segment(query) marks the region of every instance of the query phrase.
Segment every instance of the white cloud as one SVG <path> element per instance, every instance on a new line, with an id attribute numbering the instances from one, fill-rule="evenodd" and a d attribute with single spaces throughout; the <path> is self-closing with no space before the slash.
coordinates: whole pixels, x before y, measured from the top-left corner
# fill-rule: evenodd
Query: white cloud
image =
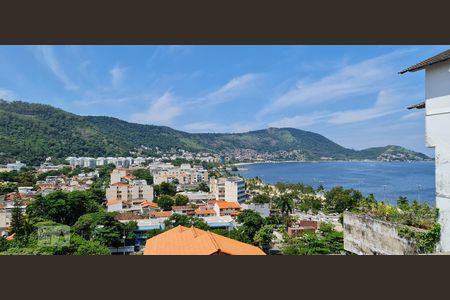
<path id="1" fill-rule="evenodd" d="M 406 96 L 393 91 L 387 90 L 383 90 L 378 93 L 377 99 L 375 103 L 372 107 L 363 109 L 359 109 L 336 112 L 332 113 L 327 121 L 332 124 L 344 124 L 361 122 L 385 116 L 403 111 L 405 111 L 406 107 L 398 107 L 403 103 L 405 99 L 409 99 Z"/>
<path id="2" fill-rule="evenodd" d="M 38 46 L 36 49 L 41 58 L 46 65 L 56 77 L 64 83 L 65 88 L 69 90 L 73 90 L 78 89 L 78 86 L 73 83 L 73 82 L 67 75 L 61 66 L 60 62 L 57 59 L 51 46 Z"/>
<path id="3" fill-rule="evenodd" d="M 425 111 L 423 110 L 416 110 L 418 111 L 411 112 L 405 115 L 400 118 L 402 120 L 411 120 L 424 119 L 425 115 Z"/>
<path id="4" fill-rule="evenodd" d="M 110 69 L 111 81 L 111 83 L 114 88 L 117 88 L 121 83 L 124 80 L 126 68 L 121 67 L 117 65 Z"/>
<path id="5" fill-rule="evenodd" d="M 14 92 L 8 89 L 6 89 L 0 88 L 0 99 L 7 100 L 12 100 L 16 98 L 16 96 Z"/>
<path id="6" fill-rule="evenodd" d="M 136 113 L 131 116 L 131 120 L 134 122 L 149 124 L 167 125 L 171 124 L 172 120 L 181 114 L 183 110 L 179 104 L 175 103 L 175 99 L 173 95 L 168 91 L 164 95 L 153 101 L 147 111 L 140 113 Z"/>
<path id="7" fill-rule="evenodd" d="M 292 127 L 301 128 L 311 126 L 320 123 L 325 123 L 333 125 L 339 125 L 362 122 L 386 116 L 392 114 L 406 111 L 406 101 L 411 98 L 414 93 L 411 92 L 403 94 L 395 90 L 381 90 L 378 94 L 377 99 L 372 107 L 350 110 L 339 111 L 330 113 L 324 112 L 316 112 L 306 115 L 298 115 L 296 116 L 283 118 L 269 123 L 269 126 L 278 127 Z"/>
<path id="8" fill-rule="evenodd" d="M 312 82 L 298 82 L 295 87 L 290 89 L 260 111 L 258 115 L 261 117 L 275 111 L 278 111 L 292 107 L 322 104 L 326 102 L 335 101 L 353 96 L 364 95 L 376 92 L 380 90 L 392 87 L 392 77 L 388 74 L 396 74 L 395 66 L 392 61 L 410 50 L 403 50 L 373 58 L 355 64 L 343 66 L 335 72 Z"/>
<path id="9" fill-rule="evenodd" d="M 310 115 L 300 115 L 292 117 L 288 117 L 277 120 L 270 123 L 269 124 L 270 127 L 286 127 L 303 128 L 308 127 L 317 123 L 321 122 L 325 117 L 326 119 L 327 114 L 319 113 L 314 113 Z"/>
<path id="10" fill-rule="evenodd" d="M 214 91 L 208 94 L 204 97 L 194 100 L 187 104 L 194 105 L 202 104 L 205 105 L 216 105 L 228 101 L 232 100 L 232 99 L 243 95 L 249 92 L 254 85 L 253 84 L 263 76 L 259 74 L 249 73 L 233 78 L 225 84 Z"/>
<path id="11" fill-rule="evenodd" d="M 206 133 L 239 133 L 251 131 L 260 128 L 263 124 L 251 122 L 253 123 L 235 122 L 226 124 L 222 124 L 211 122 L 204 121 L 206 122 L 195 122 L 184 125 L 183 129 L 189 132 Z"/>

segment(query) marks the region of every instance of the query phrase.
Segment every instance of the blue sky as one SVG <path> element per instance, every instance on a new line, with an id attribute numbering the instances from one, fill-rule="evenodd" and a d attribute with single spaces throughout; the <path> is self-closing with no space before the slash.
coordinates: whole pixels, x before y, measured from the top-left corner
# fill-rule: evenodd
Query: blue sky
<path id="1" fill-rule="evenodd" d="M 408 111 L 405 107 L 424 100 L 424 72 L 397 74 L 400 70 L 447 49 L 449 46 L 0 46 L 0 98 L 49 104 L 80 115 L 106 115 L 137 123 L 163 125 L 190 132 L 241 132 L 271 127 L 293 127 L 319 133 L 346 147 L 358 149 L 395 144 L 430 154 L 434 153 L 424 146 L 424 111 Z"/>

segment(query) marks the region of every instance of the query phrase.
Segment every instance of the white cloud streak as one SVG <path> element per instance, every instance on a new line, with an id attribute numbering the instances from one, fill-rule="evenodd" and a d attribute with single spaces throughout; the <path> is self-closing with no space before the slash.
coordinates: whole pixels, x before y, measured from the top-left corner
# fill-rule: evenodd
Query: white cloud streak
<path id="1" fill-rule="evenodd" d="M 75 90 L 79 87 L 68 77 L 54 53 L 52 46 L 38 46 L 36 49 L 42 61 L 59 80 L 62 81 L 66 89 L 71 90 Z"/>
<path id="2" fill-rule="evenodd" d="M 355 64 L 343 66 L 335 72 L 312 82 L 298 82 L 295 87 L 290 89 L 261 110 L 258 114 L 261 117 L 276 111 L 287 109 L 293 107 L 319 105 L 327 102 L 336 101 L 353 96 L 364 95 L 380 91 L 379 90 L 392 87 L 391 78 L 385 74 L 396 74 L 392 61 L 410 50 L 403 50 L 372 58 Z"/>
<path id="3" fill-rule="evenodd" d="M 181 106 L 176 103 L 175 97 L 168 90 L 164 95 L 153 101 L 145 112 L 141 113 L 136 113 L 131 116 L 131 121 L 139 123 L 150 124 L 166 125 L 170 125 L 174 118 L 182 114 L 183 110 Z"/>
<path id="4" fill-rule="evenodd" d="M 2 88 L 0 88 L 0 99 L 6 100 L 10 101 L 15 99 L 16 97 L 15 93 L 11 90 Z"/>

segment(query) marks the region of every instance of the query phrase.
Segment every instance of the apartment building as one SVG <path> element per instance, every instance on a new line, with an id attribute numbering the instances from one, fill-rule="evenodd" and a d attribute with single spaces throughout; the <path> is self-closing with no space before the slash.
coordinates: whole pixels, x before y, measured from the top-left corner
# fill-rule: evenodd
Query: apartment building
<path id="1" fill-rule="evenodd" d="M 447 50 L 412 66 L 400 72 L 400 74 L 425 70 L 425 100 L 418 104 L 409 107 L 409 109 L 425 109 L 425 142 L 427 146 L 435 149 L 435 167 L 436 207 L 439 208 L 439 222 L 441 226 L 441 234 L 439 250 L 443 252 L 450 252 L 450 146 L 448 129 L 450 128 L 450 50 Z"/>
<path id="2" fill-rule="evenodd" d="M 134 204 L 139 204 L 145 201 L 149 201 L 152 202 L 154 198 L 153 191 L 153 186 L 147 184 L 146 180 L 134 180 L 135 176 L 130 175 L 126 169 L 114 169 L 111 174 L 111 182 L 110 186 L 106 190 L 106 197 L 108 201 L 113 200 L 117 200 L 128 201 Z"/>
<path id="3" fill-rule="evenodd" d="M 239 177 L 224 177 L 220 178 L 214 178 L 210 180 L 210 184 L 209 186 L 211 194 L 214 196 L 215 200 L 231 202 L 241 203 L 245 202 L 246 198 L 245 187 L 245 183 L 243 179 Z"/>
<path id="4" fill-rule="evenodd" d="M 153 169 L 154 183 L 156 184 L 160 184 L 163 182 L 178 182 L 178 184 L 186 185 L 193 184 L 201 182 L 205 182 L 209 179 L 208 175 L 208 171 L 199 166 L 192 167 L 188 164 L 183 164 L 179 167 L 172 166 L 164 168 Z"/>

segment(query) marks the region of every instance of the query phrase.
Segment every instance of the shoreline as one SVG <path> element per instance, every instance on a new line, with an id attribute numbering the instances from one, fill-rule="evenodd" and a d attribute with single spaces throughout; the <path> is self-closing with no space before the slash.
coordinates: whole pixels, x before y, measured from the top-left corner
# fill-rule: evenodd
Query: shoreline
<path id="1" fill-rule="evenodd" d="M 264 161 L 248 162 L 244 162 L 232 164 L 229 165 L 232 166 L 241 166 L 259 164 L 270 164 L 291 163 L 342 163 L 346 162 L 351 163 L 407 163 L 405 162 L 411 163 L 415 163 L 432 162 L 435 160 L 413 161 L 389 161 L 367 160 L 347 160 L 317 161 L 297 161 L 290 160 L 286 161 Z"/>

